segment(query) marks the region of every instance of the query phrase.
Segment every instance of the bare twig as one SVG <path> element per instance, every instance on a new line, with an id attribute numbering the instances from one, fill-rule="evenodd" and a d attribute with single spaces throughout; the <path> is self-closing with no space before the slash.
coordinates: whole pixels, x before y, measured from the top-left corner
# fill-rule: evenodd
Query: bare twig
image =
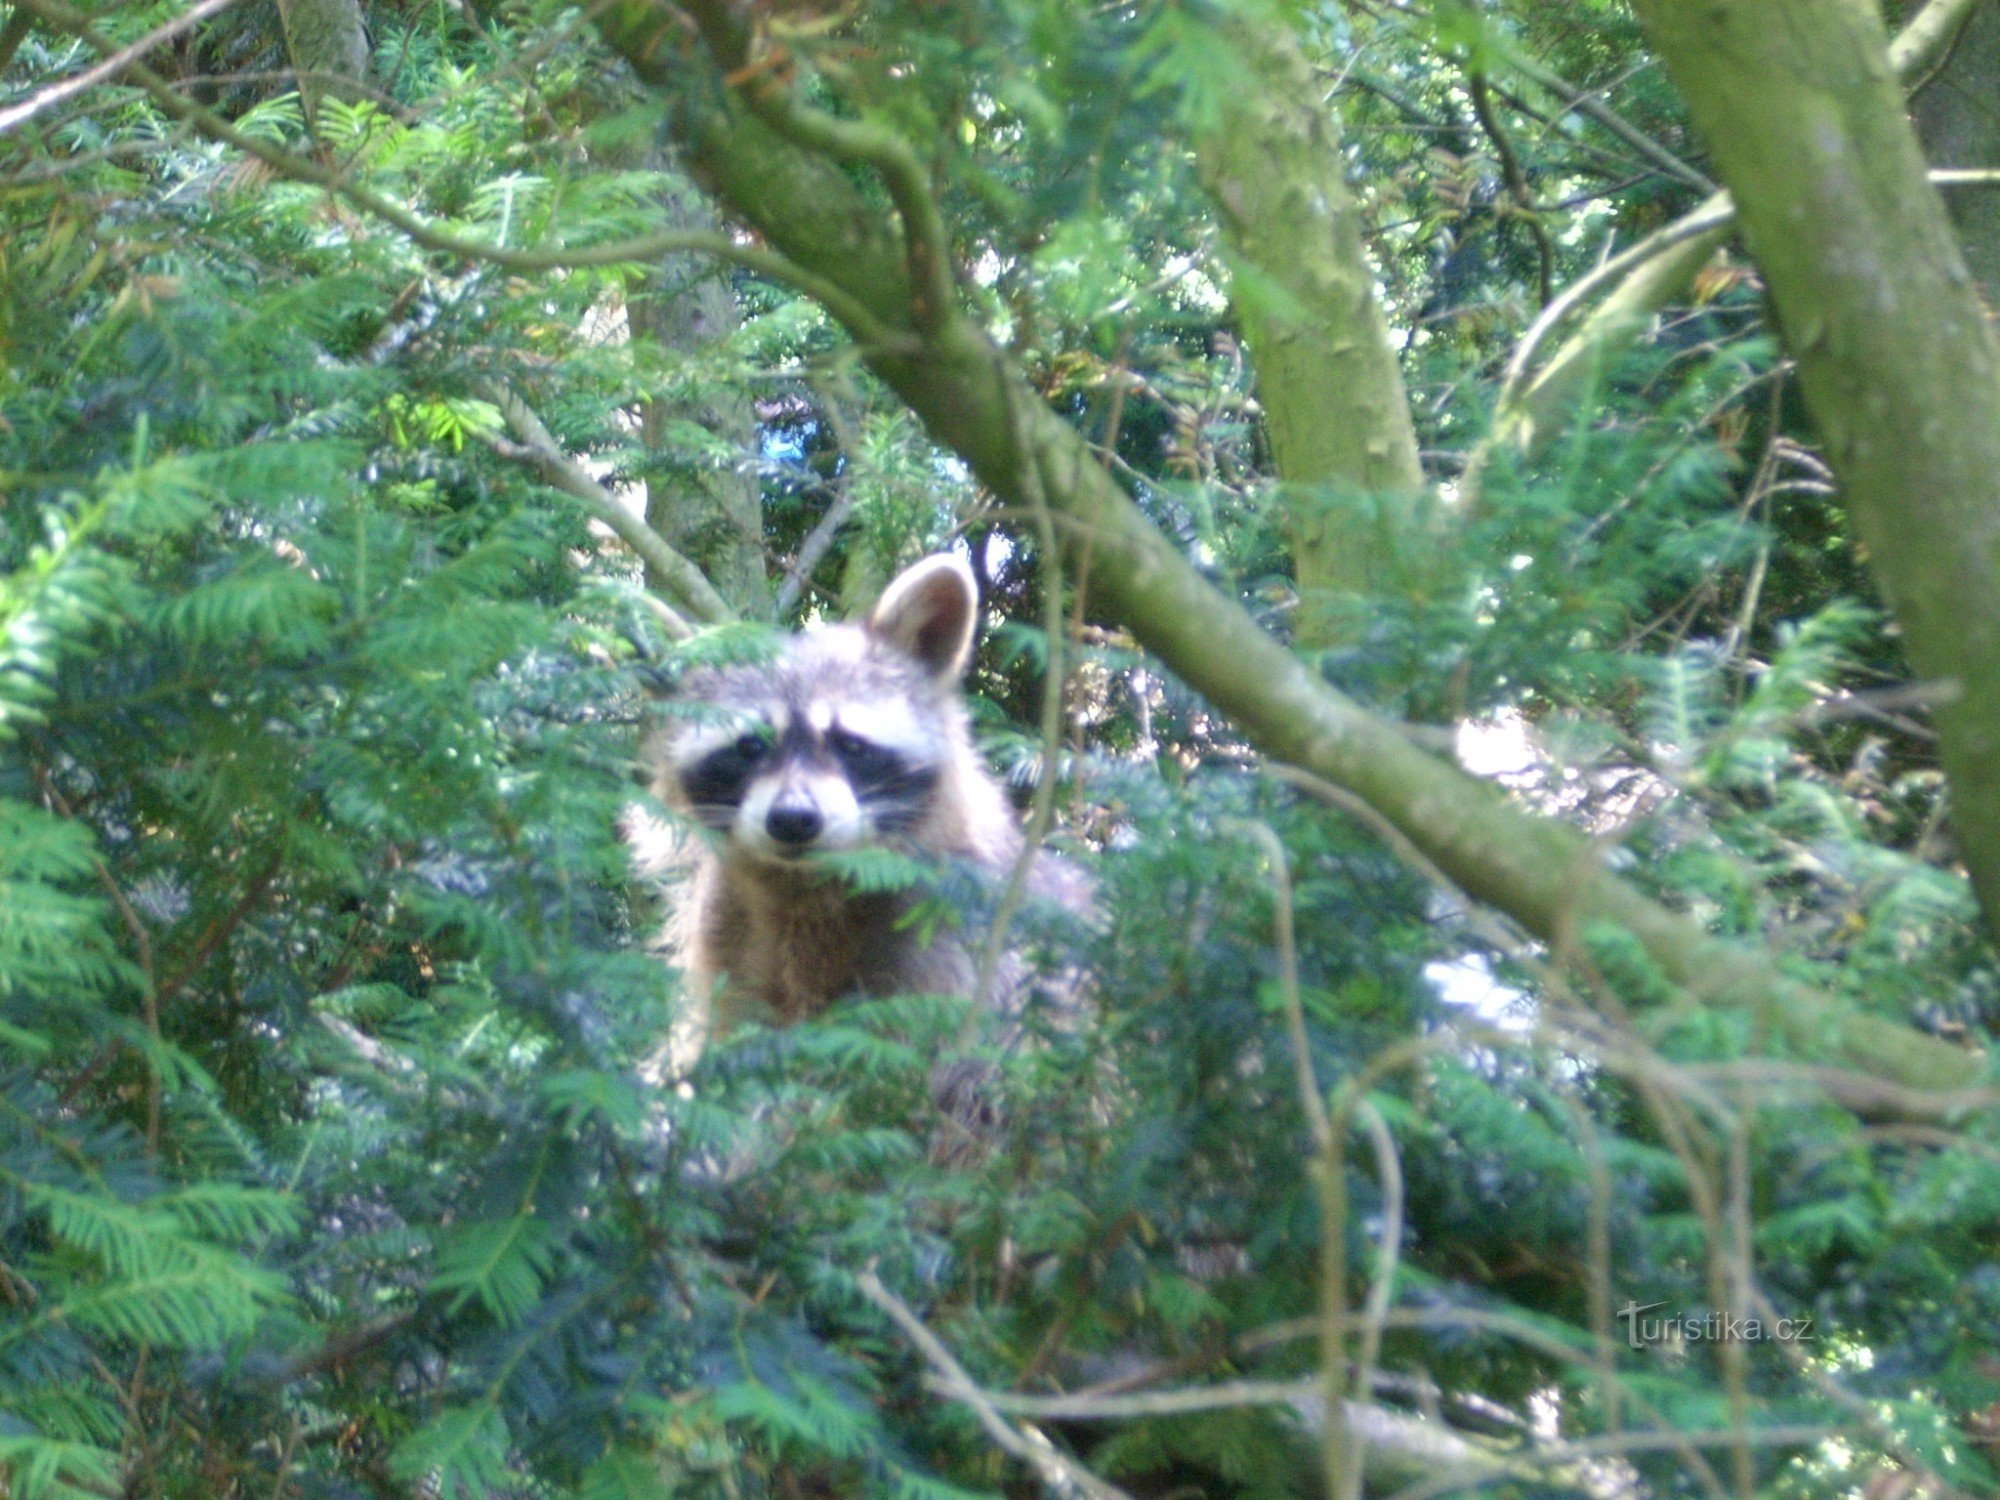
<path id="1" fill-rule="evenodd" d="M 810 381 L 819 399 L 819 410 L 823 421 L 832 431 L 842 462 L 842 469 L 833 486 L 834 493 L 827 509 L 800 544 L 776 593 L 774 612 L 777 619 L 785 620 L 803 596 L 811 578 L 853 510 L 858 500 L 850 476 L 855 453 L 850 427 L 840 408 L 840 395 L 829 382 Z"/>
<path id="2" fill-rule="evenodd" d="M 1313 1066 L 1305 1024 L 1296 948 L 1293 898 L 1286 850 L 1274 831 L 1263 822 L 1245 821 L 1238 826 L 1261 848 L 1269 862 L 1273 899 L 1273 926 L 1279 969 L 1280 993 L 1285 1012 L 1288 1036 L 1294 1055 L 1295 1083 L 1316 1151 L 1323 1158 L 1337 1153 L 1338 1145 Z"/>
<path id="3" fill-rule="evenodd" d="M 1568 108 L 1596 122 L 1651 165 L 1682 182 L 1705 193 L 1714 193 L 1717 184 L 1621 117 L 1592 92 L 1575 86 L 1521 51 L 1510 49 L 1505 58 L 1508 66 L 1561 101 Z"/>
<path id="4" fill-rule="evenodd" d="M 1062 1454 L 1031 1426 L 1017 1430 L 1006 1417 L 1082 1422 L 1132 1420 L 1253 1406 L 1288 1407 L 1308 1424 L 1322 1422 L 1324 1392 L 1318 1381 L 1233 1381 L 1200 1388 L 1122 1395 L 1082 1393 L 1046 1396 L 991 1391 L 976 1385 L 939 1339 L 869 1271 L 857 1277 L 862 1293 L 896 1323 L 933 1369 L 925 1384 L 940 1396 L 966 1404 L 996 1444 L 1034 1468 L 1046 1488 L 1058 1496 L 1081 1495 L 1091 1500 L 1114 1500 L 1124 1494 Z M 1365 1433 L 1371 1448 L 1390 1460 L 1383 1468 L 1495 1479 L 1517 1472 L 1538 1472 L 1547 1466 L 1539 1460 L 1524 1464 L 1517 1455 L 1485 1448 L 1450 1426 L 1372 1403 L 1342 1402 L 1342 1424 Z"/>
<path id="5" fill-rule="evenodd" d="M 1475 70 L 1469 74 L 1470 96 L 1476 117 L 1494 148 L 1509 195 L 1520 218 L 1528 227 L 1537 247 L 1538 271 L 1538 301 L 1545 307 L 1553 298 L 1554 247 L 1546 225 L 1535 202 L 1511 140 L 1492 103 L 1492 92 L 1483 73 Z"/>
<path id="6" fill-rule="evenodd" d="M 1242 825 L 1248 836 L 1262 848 L 1270 864 L 1280 988 L 1290 1043 L 1294 1054 L 1295 1083 L 1310 1130 L 1313 1149 L 1309 1173 L 1321 1211 L 1321 1366 L 1319 1393 L 1326 1407 L 1321 1450 L 1328 1494 L 1338 1497 L 1348 1494 L 1349 1476 L 1359 1476 L 1361 1464 L 1347 1421 L 1343 1376 L 1346 1369 L 1346 1198 L 1341 1144 L 1313 1068 L 1298 973 L 1291 883 L 1284 844 L 1267 824 L 1251 821 Z"/>
<path id="7" fill-rule="evenodd" d="M 817 568 L 855 508 L 856 496 L 851 484 L 841 483 L 824 513 L 804 539 L 786 569 L 786 576 L 776 593 L 775 612 L 780 621 L 787 618 L 802 596 L 812 574 Z"/>
<path id="8" fill-rule="evenodd" d="M 0 134 L 7 133 L 62 102 L 123 73 L 141 57 L 231 5 L 236 0 L 199 0 L 188 10 L 134 42 L 104 57 L 99 63 L 45 87 L 24 100 L 0 110 Z M 35 9 L 31 6 L 18 6 L 7 24 L 10 35 L 18 24 L 24 36 L 27 16 Z"/>
<path id="9" fill-rule="evenodd" d="M 1050 1421 L 1119 1421 L 1259 1406 L 1293 1406 L 1322 1394 L 1317 1380 L 1272 1381 L 1234 1380 L 1196 1387 L 1126 1394 L 1095 1394 L 1084 1392 L 1042 1396 L 990 1391 L 982 1393 L 998 1412 Z M 942 1394 L 950 1394 L 935 1377 L 929 1383 Z"/>
<path id="10" fill-rule="evenodd" d="M 1061 773 L 1062 725 L 1066 680 L 1063 600 L 1064 582 L 1054 516 L 1035 460 L 1022 466 L 1022 484 L 1030 501 L 1042 555 L 1045 674 L 1039 727 L 1043 760 L 1023 832 L 1023 842 L 996 906 L 979 962 L 974 995 L 982 1010 L 992 1003 L 991 989 L 1011 921 L 1025 895 L 1031 873 L 1054 820 L 1056 792 Z M 1017 403 L 1023 396 L 1013 385 L 1003 383 L 1016 442 L 1028 446 Z"/>
<path id="11" fill-rule="evenodd" d="M 1395 1142 L 1378 1108 L 1363 1098 L 1355 1110 L 1368 1133 L 1375 1154 L 1382 1199 L 1377 1265 L 1362 1312 L 1359 1353 L 1354 1358 L 1351 1390 L 1356 1401 L 1364 1399 L 1372 1392 L 1400 1257 L 1404 1210 L 1404 1184 Z M 1365 1457 L 1359 1450 L 1350 1461 L 1357 1495 Z M 1365 1435 L 1356 1434 L 1356 1450 L 1365 1445 Z"/>
<path id="12" fill-rule="evenodd" d="M 938 1392 L 970 1409 L 992 1442 L 1031 1468 L 1049 1492 L 1063 1500 L 1079 1495 L 1087 1500 L 1131 1500 L 1125 1492 L 1103 1480 L 1057 1449 L 1047 1436 L 1025 1423 L 1017 1429 L 999 1412 L 985 1391 L 972 1379 L 939 1338 L 927 1328 L 914 1312 L 883 1284 L 873 1271 L 863 1270 L 856 1278 L 859 1290 L 906 1335 L 935 1373 Z"/>

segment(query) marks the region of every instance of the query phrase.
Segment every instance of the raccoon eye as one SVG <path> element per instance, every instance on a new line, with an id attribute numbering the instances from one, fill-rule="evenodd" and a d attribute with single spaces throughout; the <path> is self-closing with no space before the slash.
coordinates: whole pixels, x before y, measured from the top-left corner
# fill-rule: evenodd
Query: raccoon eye
<path id="1" fill-rule="evenodd" d="M 852 775 L 863 778 L 880 778 L 893 775 L 903 767 L 901 757 L 894 751 L 837 726 L 828 731 L 826 742 Z"/>
<path id="2" fill-rule="evenodd" d="M 735 742 L 733 748 L 736 755 L 745 761 L 752 762 L 762 759 L 771 747 L 767 736 L 752 732 L 740 736 Z"/>

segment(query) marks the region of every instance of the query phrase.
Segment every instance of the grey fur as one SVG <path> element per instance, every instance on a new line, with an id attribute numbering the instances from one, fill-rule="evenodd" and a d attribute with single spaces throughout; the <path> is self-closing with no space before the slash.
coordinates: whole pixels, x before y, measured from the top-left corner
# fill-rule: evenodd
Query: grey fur
<path id="1" fill-rule="evenodd" d="M 688 1032 L 672 1047 L 685 1065 L 706 1038 L 748 1020 L 790 1025 L 851 994 L 970 993 L 976 960 L 960 932 L 903 923 L 911 895 L 862 893 L 801 857 L 779 857 L 758 828 L 742 826 L 760 778 L 833 776 L 824 737 L 834 725 L 860 724 L 918 772 L 925 789 L 920 806 L 900 809 L 891 827 L 859 796 L 858 843 L 890 848 L 928 861 L 957 862 L 993 880 L 1004 879 L 1021 852 L 1021 835 L 1006 797 L 974 748 L 959 683 L 971 646 L 977 596 L 969 568 L 956 558 L 934 556 L 892 582 L 866 624 L 826 627 L 790 638 L 771 662 L 698 671 L 682 685 L 682 714 L 651 746 L 660 796 L 708 830 L 683 842 L 680 863 L 688 867 L 668 941 L 694 1003 Z M 735 812 L 694 806 L 689 793 L 707 757 L 747 736 L 762 735 L 775 746 L 739 790 Z M 1069 900 L 1087 887 L 1078 873 L 1039 857 L 1029 887 Z"/>

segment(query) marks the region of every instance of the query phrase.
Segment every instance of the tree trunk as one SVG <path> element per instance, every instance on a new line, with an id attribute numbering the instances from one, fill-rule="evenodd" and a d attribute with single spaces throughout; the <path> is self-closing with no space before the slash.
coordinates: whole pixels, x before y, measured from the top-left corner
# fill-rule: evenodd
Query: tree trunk
<path id="1" fill-rule="evenodd" d="M 1913 668 L 1956 696 L 1936 715 L 1960 848 L 1990 928 L 2000 927 L 2000 353 L 1904 108 L 1880 15 L 1868 0 L 1639 0 L 1639 10 L 1733 193 L 1748 244 L 1762 270 L 1857 532 L 1901 627 Z"/>
<path id="2" fill-rule="evenodd" d="M 664 395 L 640 405 L 641 439 L 652 457 L 644 519 L 681 553 L 697 563 L 723 596 L 746 618 L 770 619 L 772 603 L 765 567 L 760 486 L 756 474 L 734 464 L 717 465 L 688 440 L 696 429 L 709 435 L 700 446 L 737 454 L 755 452 L 756 422 L 749 401 L 739 390 L 696 372 L 685 393 Z M 725 342 L 741 324 L 725 275 L 710 261 L 690 254 L 666 256 L 645 291 L 633 299 L 629 312 L 633 337 L 649 339 L 663 352 L 689 356 Z M 713 229 L 713 211 L 692 185 L 677 179 L 668 190 L 669 227 Z M 659 586 L 649 572 L 648 586 Z"/>
<path id="3" fill-rule="evenodd" d="M 1244 17 L 1225 23 L 1222 33 L 1244 63 L 1245 84 L 1217 102 L 1216 120 L 1195 142 L 1199 173 L 1218 206 L 1232 265 L 1232 301 L 1247 342 L 1275 465 L 1287 493 L 1292 547 L 1300 600 L 1296 638 L 1308 647 L 1338 644 L 1356 633 L 1341 597 L 1365 594 L 1378 583 L 1394 535 L 1424 484 L 1413 424 L 1395 351 L 1362 246 L 1359 208 L 1349 187 L 1335 116 L 1323 105 L 1309 65 L 1291 35 L 1271 21 Z"/>
<path id="4" fill-rule="evenodd" d="M 1650 235 L 1633 250 L 1644 252 L 1552 355 L 1531 371 L 1526 355 L 1539 355 L 1540 339 L 1531 332 L 1502 386 L 1491 438 L 1474 451 L 1461 489 L 1475 494 L 1492 443 L 1508 444 L 1531 456 L 1541 451 L 1569 418 L 1576 398 L 1631 338 L 1667 305 L 1685 296 L 1697 272 L 1736 232 L 1734 203 L 1727 192 L 1715 194 L 1673 224 Z M 1890 60 L 1903 86 L 1917 84 L 1945 57 L 1979 0 L 1929 0 L 1907 17 L 1890 50 Z M 1586 277 L 1544 311 L 1573 313 L 1586 299 L 1578 294 L 1593 278 Z M 1981 162 L 1994 160 L 1994 140 L 1978 158 Z M 1989 219 L 1995 230 L 2000 236 L 2000 219 Z"/>
<path id="5" fill-rule="evenodd" d="M 318 135 L 320 106 L 327 97 L 351 99 L 359 95 L 343 87 L 340 80 L 365 80 L 369 69 L 370 47 L 360 0 L 279 0 L 279 10 L 290 60 L 298 76 L 298 84 L 308 128 Z"/>
<path id="6" fill-rule="evenodd" d="M 1851 1068 L 1901 1088 L 1961 1088 L 1978 1077 L 1979 1059 L 1950 1045 L 1842 1004 L 1790 978 L 1760 952 L 1716 939 L 1609 874 L 1588 838 L 1560 821 L 1520 811 L 1500 791 L 1431 756 L 1327 685 L 1202 576 L 1105 472 L 1081 436 L 1041 400 L 1024 375 L 968 316 L 919 304 L 910 292 L 928 257 L 913 257 L 835 161 L 784 136 L 719 92 L 695 88 L 678 97 L 696 171 L 785 256 L 835 289 L 872 368 L 911 406 L 937 440 L 961 455 L 985 484 L 1025 514 L 1046 508 L 1079 549 L 1090 552 L 1092 599 L 1235 722 L 1264 753 L 1323 777 L 1361 798 L 1467 894 L 1511 915 L 1563 956 L 1606 940 L 1635 942 L 1665 980 L 1704 1003 L 1749 1010 L 1803 1055 L 1838 1057 Z M 684 89 L 699 61 L 677 51 L 676 14 L 650 0 L 620 0 L 597 13 L 598 27 L 648 82 Z M 756 79 L 734 11 L 715 0 L 680 8 L 697 17 L 722 71 Z M 880 159 L 894 153 L 868 128 L 837 138 Z M 831 124 L 779 122 L 799 138 L 835 138 Z"/>

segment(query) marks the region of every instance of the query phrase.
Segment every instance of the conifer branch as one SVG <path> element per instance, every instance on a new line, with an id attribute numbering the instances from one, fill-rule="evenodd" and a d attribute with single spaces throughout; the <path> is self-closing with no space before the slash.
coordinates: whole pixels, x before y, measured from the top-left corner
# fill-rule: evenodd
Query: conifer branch
<path id="1" fill-rule="evenodd" d="M 160 993 L 156 980 L 155 960 L 149 932 L 103 859 L 94 854 L 90 860 L 99 884 L 106 893 L 134 945 L 141 987 L 142 1021 L 155 1052 L 164 1045 L 160 1017 Z M 158 1156 L 163 1098 L 158 1055 L 143 1058 L 146 1074 L 145 1097 L 145 1141 L 148 1156 Z M 39 788 L 51 807 L 64 818 L 74 821 L 76 814 L 44 766 L 36 765 L 33 773 Z"/>
<path id="2" fill-rule="evenodd" d="M 163 112 L 212 139 L 247 154 L 288 179 L 321 187 L 434 252 L 479 260 L 521 273 L 650 263 L 672 253 L 703 254 L 731 262 L 813 297 L 848 328 L 869 330 L 863 341 L 901 348 L 908 342 L 880 326 L 864 305 L 844 295 L 838 284 L 805 270 L 785 257 L 712 231 L 670 230 L 589 246 L 519 250 L 443 230 L 398 203 L 350 180 L 346 174 L 238 130 L 215 112 L 182 97 L 167 80 L 138 60 L 123 60 L 117 71 L 144 91 Z M 110 57 L 118 54 L 81 13 L 59 0 L 17 0 L 18 6 Z"/>

